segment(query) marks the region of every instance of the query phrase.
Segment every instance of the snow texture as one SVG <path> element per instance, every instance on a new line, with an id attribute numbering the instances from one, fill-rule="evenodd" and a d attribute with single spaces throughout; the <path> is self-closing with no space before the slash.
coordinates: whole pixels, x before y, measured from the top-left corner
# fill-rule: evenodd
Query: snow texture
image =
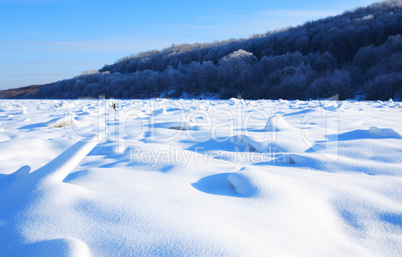
<path id="1" fill-rule="evenodd" d="M 234 99 L 226 100 L 166 100 L 0 100 L 0 256 L 366 256 L 398 256 L 402 250 L 402 110 L 400 102 L 314 101 L 259 100 L 251 101 Z"/>

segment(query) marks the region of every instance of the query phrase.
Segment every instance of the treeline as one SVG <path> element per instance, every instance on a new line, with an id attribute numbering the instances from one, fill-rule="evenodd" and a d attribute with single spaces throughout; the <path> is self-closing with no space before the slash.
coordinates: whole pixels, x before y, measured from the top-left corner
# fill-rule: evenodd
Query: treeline
<path id="1" fill-rule="evenodd" d="M 18 98 L 22 98 L 22 96 L 26 96 L 33 95 L 37 94 L 38 91 L 38 89 L 46 85 L 31 85 L 31 86 L 16 88 L 5 90 L 0 91 L 0 99 L 7 99 Z"/>
<path id="2" fill-rule="evenodd" d="M 33 98 L 70 98 L 107 96 L 117 98 L 179 97 L 185 94 L 196 97 L 202 96 L 211 96 L 226 98 L 241 96 L 250 99 L 263 98 L 274 99 L 278 98 L 295 99 L 323 98 L 338 95 L 341 99 L 359 97 L 367 99 L 377 99 L 402 98 L 402 0 L 378 3 L 352 11 L 348 11 L 340 15 L 306 23 L 301 26 L 255 36 L 249 39 L 231 40 L 206 44 L 190 44 L 174 45 L 161 51 L 151 51 L 124 58 L 112 65 L 108 65 L 96 72 L 57 82 L 51 85 L 41 87 L 36 94 L 24 95 Z"/>

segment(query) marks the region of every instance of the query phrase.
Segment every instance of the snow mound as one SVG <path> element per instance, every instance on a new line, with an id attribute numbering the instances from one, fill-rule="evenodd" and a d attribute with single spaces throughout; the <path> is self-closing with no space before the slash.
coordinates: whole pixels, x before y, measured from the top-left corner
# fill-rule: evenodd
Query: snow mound
<path id="1" fill-rule="evenodd" d="M 169 129 L 178 130 L 183 130 L 181 131 L 190 130 L 193 126 L 193 124 L 189 122 L 175 122 L 171 123 L 168 127 Z"/>
<path id="2" fill-rule="evenodd" d="M 203 111 L 207 110 L 207 107 L 203 106 L 205 105 L 200 105 L 194 110 L 198 110 Z"/>
<path id="3" fill-rule="evenodd" d="M 233 186 L 230 186 L 228 179 L 228 175 L 232 173 L 217 173 L 219 174 L 215 174 L 201 178 L 196 183 L 192 183 L 193 187 L 200 191 L 209 194 L 216 195 L 233 196 L 231 197 L 239 196 L 237 192 L 234 190 Z"/>
<path id="4" fill-rule="evenodd" d="M 381 129 L 377 127 L 373 126 L 369 128 L 369 132 L 370 134 L 378 137 L 387 138 L 401 138 L 401 136 L 398 132 L 393 129 L 389 128 L 385 128 Z"/>
<path id="5" fill-rule="evenodd" d="M 271 143 L 270 141 L 266 141 L 258 140 L 250 136 L 249 136 L 242 134 L 243 135 L 239 135 L 235 138 L 235 142 L 238 143 L 243 144 L 249 151 L 256 152 L 260 152 L 260 153 L 268 151 Z"/>
<path id="6" fill-rule="evenodd" d="M 279 204 L 281 199 L 285 197 L 299 197 L 300 195 L 299 187 L 285 177 L 265 171 L 254 167 L 246 166 L 241 168 L 238 172 L 230 173 L 227 177 L 227 182 L 229 185 L 239 196 L 247 198 L 260 198 L 269 199 L 270 202 L 275 201 Z"/>
<path id="7" fill-rule="evenodd" d="M 240 195 L 246 197 L 252 197 L 258 195 L 260 188 L 257 181 L 255 179 L 252 175 L 248 170 L 243 168 L 238 172 L 229 174 L 227 178 L 229 185 L 232 188 Z"/>
<path id="8" fill-rule="evenodd" d="M 249 150 L 262 153 L 267 152 L 273 153 L 274 152 L 302 152 L 306 151 L 310 147 L 311 147 L 305 139 L 302 130 L 296 128 L 289 124 L 283 117 L 281 113 L 276 113 L 276 114 L 268 118 L 267 122 L 264 128 L 265 132 L 261 132 L 260 135 L 253 134 L 249 133 L 237 136 L 237 142 L 242 143 L 244 146 L 249 148 Z"/>
<path id="9" fill-rule="evenodd" d="M 305 139 L 301 130 L 296 129 L 292 129 L 288 131 L 282 131 L 278 134 L 262 136 L 252 136 L 243 134 L 239 135 L 235 138 L 235 142 L 243 145 L 251 151 L 253 152 L 266 153 L 277 153 L 300 152 L 304 152 L 310 148 L 312 144 Z"/>
<path id="10" fill-rule="evenodd" d="M 264 129 L 265 131 L 274 132 L 278 131 L 294 129 L 294 127 L 293 127 L 287 122 L 285 120 L 280 114 L 275 114 L 269 118 L 266 125 Z"/>
<path id="11" fill-rule="evenodd" d="M 51 127 L 56 128 L 71 127 L 75 121 L 76 120 L 72 117 L 64 117 L 59 119 L 58 119 L 54 121 L 49 122 L 48 126 Z"/>

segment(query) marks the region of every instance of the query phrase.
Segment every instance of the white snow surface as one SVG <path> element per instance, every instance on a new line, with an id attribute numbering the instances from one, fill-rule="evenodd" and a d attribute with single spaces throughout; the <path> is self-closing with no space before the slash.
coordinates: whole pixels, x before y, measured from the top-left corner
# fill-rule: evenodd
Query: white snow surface
<path id="1" fill-rule="evenodd" d="M 401 256 L 402 243 L 402 103 L 394 101 L 357 102 L 352 101 L 220 100 L 102 100 L 0 100 L 0 256 Z M 116 102 L 117 111 L 110 107 Z"/>

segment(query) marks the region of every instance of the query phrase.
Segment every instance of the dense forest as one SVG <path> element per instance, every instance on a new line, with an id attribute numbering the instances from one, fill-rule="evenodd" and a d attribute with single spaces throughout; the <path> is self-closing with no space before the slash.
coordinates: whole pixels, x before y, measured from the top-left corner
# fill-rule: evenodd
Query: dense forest
<path id="1" fill-rule="evenodd" d="M 238 40 L 229 40 L 211 43 L 174 45 L 161 51 L 153 50 L 124 58 L 97 71 L 90 72 L 76 77 L 40 87 L 37 92 L 20 95 L 25 98 L 72 98 L 105 96 L 111 98 L 182 97 L 215 97 L 220 98 L 241 97 L 249 99 L 275 99 L 279 98 L 290 99 L 313 99 L 330 97 L 336 95 L 341 99 L 353 98 L 366 99 L 387 99 L 391 98 L 402 99 L 402 0 L 381 2 L 331 17 L 311 22 L 298 26 Z"/>

